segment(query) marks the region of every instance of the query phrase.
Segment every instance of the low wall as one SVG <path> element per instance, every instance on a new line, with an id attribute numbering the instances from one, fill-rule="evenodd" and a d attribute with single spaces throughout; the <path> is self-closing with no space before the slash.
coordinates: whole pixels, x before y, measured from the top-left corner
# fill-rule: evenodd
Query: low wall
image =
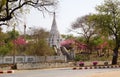
<path id="1" fill-rule="evenodd" d="M 38 62 L 66 62 L 67 61 L 66 56 L 7 56 L 1 57 L 0 55 L 0 64 L 13 64 L 13 62 L 18 63 L 25 63 Z"/>
<path id="2" fill-rule="evenodd" d="M 73 66 L 73 63 L 18 63 L 17 65 L 17 69 L 21 70 L 24 69 L 36 69 L 49 68 L 56 68 L 65 67 L 69 67 Z"/>

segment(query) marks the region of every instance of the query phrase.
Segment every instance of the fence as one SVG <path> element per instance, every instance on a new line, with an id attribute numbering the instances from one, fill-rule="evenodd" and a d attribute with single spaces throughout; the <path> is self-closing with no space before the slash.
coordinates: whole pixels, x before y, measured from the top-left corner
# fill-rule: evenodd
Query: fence
<path id="1" fill-rule="evenodd" d="M 12 56 L 3 56 L 5 57 L 0 57 L 0 64 L 12 64 L 13 62 L 18 63 L 25 63 L 38 62 L 59 62 L 57 61 L 62 62 L 66 62 L 67 58 L 66 60 L 66 56 L 14 56 L 16 57 Z"/>

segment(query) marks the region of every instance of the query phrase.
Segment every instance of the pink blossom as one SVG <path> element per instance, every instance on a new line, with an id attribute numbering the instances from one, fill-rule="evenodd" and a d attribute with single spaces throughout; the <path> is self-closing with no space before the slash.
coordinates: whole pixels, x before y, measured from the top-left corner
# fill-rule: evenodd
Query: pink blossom
<path id="1" fill-rule="evenodd" d="M 22 37 L 20 37 L 15 40 L 13 40 L 13 43 L 17 45 L 22 45 L 26 44 L 26 40 Z"/>

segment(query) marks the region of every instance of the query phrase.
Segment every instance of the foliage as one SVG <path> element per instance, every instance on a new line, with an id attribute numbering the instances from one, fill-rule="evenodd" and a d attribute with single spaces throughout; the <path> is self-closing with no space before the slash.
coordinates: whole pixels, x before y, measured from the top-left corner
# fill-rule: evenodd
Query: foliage
<path id="1" fill-rule="evenodd" d="M 7 34 L 2 32 L 2 28 L 0 28 L 0 43 L 4 43 L 5 40 L 7 36 Z"/>
<path id="2" fill-rule="evenodd" d="M 95 66 L 99 63 L 95 61 L 93 63 L 94 67 Z"/>
<path id="3" fill-rule="evenodd" d="M 3 46 L 1 47 L 0 48 L 0 55 L 3 56 L 4 56 L 8 53 L 9 49 L 7 47 Z"/>
<path id="4" fill-rule="evenodd" d="M 26 51 L 27 51 L 26 54 L 31 55 L 43 56 L 48 55 L 53 55 L 54 54 L 53 50 L 49 47 L 44 39 L 40 39 L 39 41 L 33 43 L 29 43 L 27 47 L 25 48 L 27 48 Z"/>
<path id="5" fill-rule="evenodd" d="M 21 16 L 20 15 L 21 13 L 26 11 L 27 8 L 28 10 L 28 6 L 30 6 L 29 10 L 31 7 L 38 9 L 40 11 L 48 11 L 53 8 L 53 5 L 54 7 L 57 3 L 57 1 L 55 0 L 1 0 L 0 3 L 0 25 L 12 25 L 8 23 L 9 20 L 14 19 L 14 21 L 18 20 L 20 18 L 16 18 Z"/>
<path id="6" fill-rule="evenodd" d="M 83 42 L 84 44 L 85 40 L 84 37 L 80 36 L 82 37 L 78 36 L 80 37 L 76 37 L 76 40 L 82 43 Z"/>
<path id="7" fill-rule="evenodd" d="M 49 47 L 46 41 L 47 36 L 48 38 L 48 33 L 45 29 L 41 28 L 42 29 L 32 29 L 33 32 L 30 33 L 33 33 L 29 36 L 32 38 L 28 39 L 32 41 L 29 41 L 27 45 L 26 46 L 26 51 L 25 49 L 26 52 L 25 53 L 29 55 L 33 55 L 31 54 L 41 56 L 49 55 L 53 55 L 54 53 L 53 49 Z"/>
<path id="8" fill-rule="evenodd" d="M 106 60 L 104 63 L 105 66 L 108 66 L 108 62 Z"/>
<path id="9" fill-rule="evenodd" d="M 70 31 L 76 32 L 78 34 L 83 38 L 82 43 L 84 40 L 84 42 L 87 46 L 87 48 L 86 48 L 89 53 L 93 52 L 92 51 L 91 40 L 95 35 L 96 33 L 96 29 L 94 27 L 94 23 L 92 22 L 90 22 L 89 17 L 91 15 L 86 15 L 78 18 L 77 19 L 71 26 L 72 30 Z M 81 40 L 80 38 L 79 40 Z"/>
<path id="10" fill-rule="evenodd" d="M 14 29 L 11 31 L 7 32 L 8 38 L 7 36 L 6 42 L 17 39 L 18 35 L 19 37 L 19 32 Z"/>
<path id="11" fill-rule="evenodd" d="M 87 61 L 91 58 L 87 55 L 89 54 L 76 54 L 75 59 L 75 61 Z"/>
<path id="12" fill-rule="evenodd" d="M 85 16 L 78 18 L 71 26 L 71 27 L 74 31 L 74 29 L 79 29 L 79 31 L 77 31 L 77 33 L 83 36 L 85 40 L 86 44 L 89 44 L 90 38 L 93 37 L 94 33 L 95 35 L 94 24 L 95 23 L 89 22 L 89 15 L 85 15 Z"/>
<path id="13" fill-rule="evenodd" d="M 53 49 L 49 47 L 46 41 L 46 39 L 48 36 L 48 32 L 46 30 L 42 29 L 35 29 L 33 33 L 35 33 L 29 36 L 32 37 L 27 40 L 29 41 L 27 44 L 24 38 L 20 37 L 19 38 L 19 33 L 15 30 L 13 28 L 13 30 L 6 33 L 0 32 L 1 39 L 0 42 L 1 43 L 0 46 L 0 53 L 1 53 L 0 55 L 4 56 L 5 55 L 14 55 L 12 54 L 19 55 L 36 55 L 40 56 L 41 54 L 41 56 L 50 55 L 54 55 L 54 53 Z"/>
<path id="14" fill-rule="evenodd" d="M 80 60 L 80 56 L 78 55 L 76 55 L 74 59 L 75 61 L 79 61 Z"/>
<path id="15" fill-rule="evenodd" d="M 95 36 L 93 40 L 92 40 L 95 46 L 96 45 L 97 46 L 98 45 L 104 42 L 103 41 L 101 38 L 102 37 L 97 36 L 96 37 Z"/>
<path id="16" fill-rule="evenodd" d="M 18 37 L 17 39 L 13 40 L 13 43 L 17 45 L 25 45 L 26 44 L 26 40 L 22 37 Z"/>
<path id="17" fill-rule="evenodd" d="M 14 26 L 14 29 L 13 30 L 8 32 L 4 35 L 4 33 L 0 32 L 1 40 L 0 38 L 0 43 L 3 44 L 5 43 L 5 46 L 1 47 L 1 52 L 2 52 L 4 56 L 4 53 L 6 54 L 9 48 L 8 49 L 6 45 L 13 40 L 16 40 L 14 39 L 18 38 L 19 34 L 15 29 L 15 26 L 18 25 L 17 22 L 18 24 L 17 20 L 21 19 L 19 18 L 23 16 L 23 13 L 25 13 L 26 9 L 31 9 L 32 7 L 37 9 L 43 13 L 43 10 L 45 13 L 45 11 L 49 12 L 49 13 L 53 11 L 52 7 L 53 8 L 56 6 L 57 2 L 57 0 L 0 0 L 0 27 L 1 25 Z M 47 33 L 43 34 L 44 32 L 43 33 L 41 29 L 41 31 L 42 33 L 35 35 L 35 38 L 33 39 L 37 39 L 38 42 L 38 39 L 42 38 L 45 38 L 47 35 Z M 23 47 L 21 47 L 25 50 L 27 50 Z M 42 44 L 46 47 L 43 43 L 39 43 Z M 5 52 L 3 53 L 3 50 L 5 50 Z M 39 38 L 38 37 L 39 35 Z"/>
<path id="18" fill-rule="evenodd" d="M 79 66 L 83 67 L 84 66 L 84 62 L 80 62 L 79 65 Z"/>
<path id="19" fill-rule="evenodd" d="M 0 29 L 0 38 L 1 36 L 0 41 L 0 55 L 3 56 L 8 55 L 6 54 L 10 53 L 13 48 L 13 46 L 12 42 L 8 41 L 7 43 L 6 40 L 8 38 L 6 33 L 3 33 L 1 27 Z"/>
<path id="20" fill-rule="evenodd" d="M 75 37 L 71 34 L 67 35 L 62 35 L 62 38 L 67 39 L 74 39 Z"/>
<path id="21" fill-rule="evenodd" d="M 0 46 L 0 55 L 3 56 L 7 55 L 9 52 L 10 54 L 10 52 L 13 48 L 13 44 L 10 42 L 4 45 Z"/>
<path id="22" fill-rule="evenodd" d="M 92 40 L 91 45 L 92 46 L 93 46 L 95 50 L 102 50 L 103 52 L 103 49 L 107 47 L 108 41 L 108 40 L 102 38 L 102 36 L 94 36 L 96 37 L 92 38 L 91 42 Z"/>
<path id="23" fill-rule="evenodd" d="M 105 4 L 102 4 L 98 6 L 97 6 L 96 10 L 98 11 L 98 14 L 95 14 L 91 15 L 90 20 L 95 23 L 95 26 L 97 30 L 101 33 L 101 32 L 106 35 L 107 35 L 106 37 L 113 39 L 115 40 L 113 40 L 115 44 L 114 47 L 113 52 L 114 56 L 113 54 L 112 64 L 117 64 L 118 52 L 118 50 L 120 46 L 120 29 L 119 31 L 120 27 L 120 21 L 119 23 L 120 19 L 120 1 L 116 0 L 105 0 L 104 3 Z"/>

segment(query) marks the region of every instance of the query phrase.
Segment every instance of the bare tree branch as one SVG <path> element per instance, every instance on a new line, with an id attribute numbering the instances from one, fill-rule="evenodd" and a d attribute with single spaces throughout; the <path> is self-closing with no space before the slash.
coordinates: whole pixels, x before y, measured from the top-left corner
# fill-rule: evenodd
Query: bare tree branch
<path id="1" fill-rule="evenodd" d="M 28 5 L 34 7 L 34 8 L 38 8 L 41 7 L 44 8 L 47 11 L 49 10 L 45 7 L 44 6 L 51 6 L 51 5 L 54 5 L 54 2 L 45 1 L 43 0 L 44 1 L 36 0 L 34 3 L 33 1 L 29 0 L 22 3 L 22 0 L 7 0 L 7 2 L 6 2 L 6 9 L 5 10 L 6 10 L 6 15 L 5 16 L 4 15 L 0 17 L 0 21 L 7 21 L 11 19 L 14 17 L 12 16 L 15 13 L 15 11 L 17 11 L 18 9 L 22 8 L 23 6 Z M 15 7 L 14 8 L 10 8 L 9 5 L 10 2 L 14 2 L 14 1 L 20 1 L 18 2 L 18 6 Z M 51 12 L 49 11 L 49 12 Z M 22 3 L 22 4 L 21 3 Z M 4 10 L 3 10 L 4 11 Z"/>

